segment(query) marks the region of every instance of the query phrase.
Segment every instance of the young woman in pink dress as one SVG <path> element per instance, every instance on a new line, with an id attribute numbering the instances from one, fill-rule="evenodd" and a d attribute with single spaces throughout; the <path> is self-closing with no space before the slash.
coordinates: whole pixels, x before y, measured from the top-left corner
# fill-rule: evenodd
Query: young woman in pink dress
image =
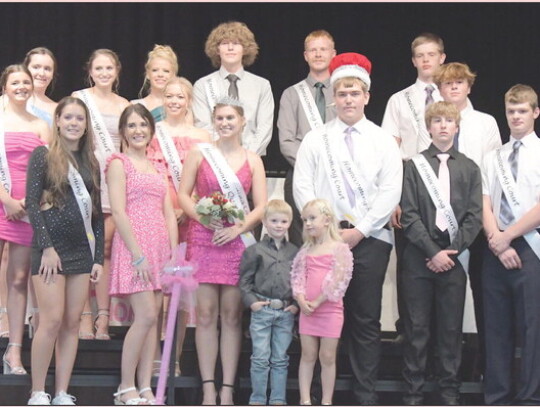
<path id="1" fill-rule="evenodd" d="M 328 202 L 320 198 L 307 203 L 301 212 L 304 225 L 304 245 L 294 260 L 291 275 L 291 284 L 294 296 L 300 307 L 299 330 L 302 350 L 299 371 L 300 405 L 310 405 L 310 391 L 314 366 L 318 357 L 321 363 L 322 405 L 331 405 L 336 373 L 336 354 L 344 319 L 342 299 L 352 276 L 353 256 L 347 244 L 343 242 L 338 232 L 337 220 Z"/>
<path id="2" fill-rule="evenodd" d="M 177 57 L 173 49 L 167 45 L 156 45 L 148 54 L 148 58 L 145 67 L 145 76 L 142 88 L 139 93 L 139 98 L 146 92 L 146 96 L 139 99 L 132 100 L 129 102 L 143 104 L 151 113 L 156 123 L 162 121 L 165 117 L 165 113 L 163 103 L 164 90 L 165 86 L 170 79 L 178 74 L 179 66 Z"/>
<path id="3" fill-rule="evenodd" d="M 26 170 L 30 156 L 35 148 L 48 142 L 50 130 L 46 122 L 27 112 L 26 105 L 33 91 L 32 76 L 24 65 L 10 65 L 3 72 L 0 78 L 2 93 L 3 113 L 0 118 L 1 123 L 0 136 L 0 178 L 12 180 L 6 190 L 4 180 L 0 185 L 0 254 L 6 245 L 8 249 L 7 280 L 7 311 L 9 322 L 9 344 L 3 357 L 3 374 L 27 374 L 21 362 L 21 351 L 27 300 L 27 289 L 30 261 L 30 248 L 32 237 L 32 229 L 26 216 L 25 205 L 26 181 Z"/>
<path id="4" fill-rule="evenodd" d="M 169 194 L 165 168 L 161 165 L 153 165 L 145 153 L 155 130 L 155 125 L 151 114 L 141 103 L 127 106 L 120 118 L 119 128 L 123 144 L 123 153 L 115 153 L 109 159 L 106 171 L 107 183 L 109 188 L 112 213 L 116 226 L 112 247 L 110 282 L 110 295 L 127 297 L 135 318 L 125 337 L 122 354 L 121 371 L 121 382 L 114 396 L 115 404 L 151 404 L 156 400 L 151 388 L 152 362 L 157 344 L 157 318 L 162 302 L 160 274 L 166 263 L 170 260 L 172 249 L 177 246 L 178 234 L 176 219 Z M 139 389 L 135 387 L 136 377 Z"/>
<path id="5" fill-rule="evenodd" d="M 177 190 L 182 169 L 176 167 L 179 161 L 182 165 L 189 150 L 197 143 L 210 141 L 210 135 L 206 130 L 197 128 L 193 125 L 193 117 L 191 109 L 192 97 L 192 84 L 184 77 L 174 77 L 167 82 L 164 90 L 164 99 L 163 104 L 165 115 L 163 121 L 156 123 L 156 135 L 149 144 L 146 155 L 153 161 L 166 165 L 169 183 L 169 194 L 171 198 L 179 228 L 179 242 L 185 242 L 187 229 L 187 220 L 178 202 Z M 185 335 L 186 324 L 188 319 L 188 312 L 180 311 L 178 315 L 175 372 L 176 377 L 180 375 L 180 368 L 179 364 Z M 161 321 L 167 321 L 168 297 L 164 298 L 164 311 L 160 316 L 160 320 L 158 324 L 158 333 L 161 333 Z M 161 353 L 159 347 L 155 356 L 153 371 L 154 375 L 159 375 Z M 171 153 L 164 153 L 161 145 L 165 143 L 164 138 L 170 139 L 175 146 Z"/>
<path id="6" fill-rule="evenodd" d="M 215 405 L 217 395 L 214 378 L 218 349 L 221 354 L 221 362 L 223 370 L 223 383 L 219 394 L 222 405 L 233 404 L 233 390 L 240 351 L 241 339 L 241 320 L 242 310 L 240 290 L 238 286 L 240 258 L 245 248 L 244 235 L 255 227 L 261 219 L 267 196 L 265 170 L 261 159 L 258 155 L 243 148 L 241 144 L 241 135 L 246 122 L 243 109 L 236 99 L 225 98 L 217 103 L 213 112 L 213 126 L 219 138 L 214 145 L 202 144 L 190 151 L 184 164 L 178 197 L 181 207 L 191 220 L 188 231 L 188 259 L 199 264 L 195 277 L 200 284 L 197 294 L 197 315 L 196 342 L 200 372 L 203 385 L 203 405 Z M 214 219 L 207 227 L 201 223 L 192 195 L 195 189 L 198 196 L 203 197 L 218 191 L 224 192 L 212 166 L 207 159 L 204 152 L 207 148 L 223 164 L 218 172 L 229 173 L 226 183 L 240 185 L 246 195 L 251 191 L 255 208 L 241 221 L 231 224 Z M 218 318 L 221 322 L 221 337 L 218 332 Z M 242 206 L 248 206 L 244 198 Z"/>
<path id="7" fill-rule="evenodd" d="M 104 170 L 107 158 L 115 151 L 120 152 L 121 139 L 118 129 L 119 118 L 121 113 L 130 104 L 126 99 L 118 95 L 119 80 L 121 65 L 118 55 L 114 51 L 107 49 L 98 49 L 93 51 L 86 63 L 88 88 L 73 92 L 72 96 L 82 99 L 89 106 L 91 117 L 94 109 L 95 118 L 92 118 L 92 125 L 94 129 L 96 145 L 95 153 L 101 168 L 101 179 L 105 179 Z M 92 320 L 92 314 L 89 301 L 85 305 L 81 320 L 80 339 L 90 339 L 107 340 L 111 338 L 108 333 L 109 327 L 109 307 L 110 301 L 108 284 L 109 280 L 109 265 L 111 253 L 111 246 L 115 225 L 112 217 L 109 199 L 108 186 L 102 183 L 101 192 L 101 199 L 105 222 L 105 259 L 102 278 L 95 285 L 96 300 L 98 312 L 94 320 L 95 336 L 93 331 Z M 108 135 L 112 145 L 109 151 L 103 147 L 102 138 L 96 128 L 100 120 Z"/>

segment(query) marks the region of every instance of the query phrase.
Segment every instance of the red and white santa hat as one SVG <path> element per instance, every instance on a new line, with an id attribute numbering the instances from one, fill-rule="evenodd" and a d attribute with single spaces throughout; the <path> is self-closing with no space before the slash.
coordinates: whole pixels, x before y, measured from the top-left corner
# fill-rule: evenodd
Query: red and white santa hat
<path id="1" fill-rule="evenodd" d="M 371 83 L 370 76 L 372 64 L 368 58 L 362 54 L 349 52 L 350 53 L 343 53 L 335 56 L 331 61 L 329 66 L 329 70 L 331 74 L 330 82 L 333 85 L 336 80 L 347 77 L 355 77 L 365 82 L 369 91 Z"/>

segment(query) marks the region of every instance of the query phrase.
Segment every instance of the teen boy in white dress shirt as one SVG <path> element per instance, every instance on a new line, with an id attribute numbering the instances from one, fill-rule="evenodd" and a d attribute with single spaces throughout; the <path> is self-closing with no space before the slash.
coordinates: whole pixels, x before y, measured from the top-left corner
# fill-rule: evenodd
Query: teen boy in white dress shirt
<path id="1" fill-rule="evenodd" d="M 402 176 L 402 165 L 398 146 L 393 137 L 365 117 L 364 109 L 369 101 L 371 63 L 364 55 L 353 53 L 336 55 L 330 64 L 331 80 L 338 117 L 306 135 L 298 151 L 293 182 L 293 191 L 297 208 L 301 209 L 308 201 L 317 198 L 328 198 L 341 222 L 343 240 L 351 247 L 355 261 L 353 275 L 344 300 L 345 316 L 344 336 L 347 340 L 348 352 L 353 372 L 353 390 L 357 403 L 361 405 L 374 405 L 378 403 L 375 387 L 380 356 L 380 323 L 382 288 L 392 246 L 391 231 L 385 228 L 401 196 Z"/>

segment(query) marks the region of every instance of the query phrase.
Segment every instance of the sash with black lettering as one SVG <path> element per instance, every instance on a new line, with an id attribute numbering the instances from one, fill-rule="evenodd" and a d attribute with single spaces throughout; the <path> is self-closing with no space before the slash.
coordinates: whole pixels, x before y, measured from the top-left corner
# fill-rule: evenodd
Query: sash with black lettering
<path id="1" fill-rule="evenodd" d="M 236 206 L 243 209 L 245 216 L 250 212 L 247 197 L 241 183 L 236 175 L 226 161 L 221 152 L 209 143 L 199 143 L 198 147 L 213 171 L 224 195 Z M 241 235 L 242 242 L 247 247 L 257 242 L 251 232 L 246 232 Z"/>
<path id="2" fill-rule="evenodd" d="M 362 218 L 371 208 L 366 195 L 366 186 L 367 182 L 359 172 L 351 157 L 343 138 L 338 137 L 333 140 L 331 145 L 327 132 L 322 133 L 324 157 L 324 163 L 326 172 L 329 178 L 330 188 L 335 204 L 350 223 L 356 225 L 359 218 Z M 392 245 L 394 242 L 392 233 L 386 229 L 382 228 L 371 233 L 371 236 Z M 345 182 L 348 182 L 354 192 L 356 205 L 352 208 L 349 201 L 345 187 Z M 338 151 L 340 151 L 339 155 L 334 152 L 332 145 L 339 145 Z M 339 156 L 343 158 L 340 160 L 336 159 Z M 343 178 L 344 173 L 345 181 Z"/>
<path id="3" fill-rule="evenodd" d="M 404 92 L 405 99 L 414 119 L 412 123 L 415 130 L 417 134 L 417 151 L 424 149 L 420 145 L 422 140 L 426 140 L 428 146 L 431 142 L 430 138 L 422 125 L 421 119 L 413 104 L 411 97 L 411 92 L 412 91 L 408 90 Z"/>
<path id="4" fill-rule="evenodd" d="M 436 209 L 442 213 L 447 223 L 450 240 L 452 242 L 457 235 L 459 227 L 457 219 L 448 199 L 442 195 L 440 182 L 432 168 L 426 159 L 423 154 L 418 154 L 412 158 L 414 163 Z M 468 249 L 465 249 L 458 257 L 458 259 L 462 265 L 466 273 L 469 269 L 469 260 L 470 254 Z"/>
<path id="5" fill-rule="evenodd" d="M 183 166 L 179 155 L 171 136 L 167 133 L 161 122 L 156 123 L 156 136 L 158 141 L 164 157 L 167 163 L 169 172 L 172 178 L 175 189 L 178 192 L 181 176 Z"/>
<path id="6" fill-rule="evenodd" d="M 209 104 L 210 111 L 212 111 L 216 104 L 218 99 L 217 84 L 214 77 L 210 76 L 205 82 L 204 84 L 207 98 L 208 106 Z"/>
<path id="7" fill-rule="evenodd" d="M 520 203 L 519 190 L 510 170 L 508 162 L 502 159 L 501 154 L 501 150 L 500 148 L 496 150 L 496 168 L 497 176 L 503 192 L 506 197 L 515 220 L 519 220 L 525 213 L 524 209 Z M 523 236 L 537 257 L 540 258 L 540 234 L 535 230 L 533 230 L 523 235 Z"/>
<path id="8" fill-rule="evenodd" d="M 84 222 L 84 226 L 93 259 L 95 255 L 95 236 L 93 231 L 91 222 L 92 220 L 92 200 L 88 191 L 80 174 L 73 165 L 69 162 L 68 179 L 73 192 Z"/>
<path id="9" fill-rule="evenodd" d="M 9 170 L 5 145 L 5 135 L 3 121 L 0 117 L 0 182 L 6 191 L 8 195 L 10 195 L 12 186 L 11 182 L 11 178 Z M 29 223 L 29 219 L 27 215 L 18 220 Z M 7 211 L 4 205 L 4 211 L 7 216 Z"/>
<path id="10" fill-rule="evenodd" d="M 107 129 L 103 118 L 96 105 L 92 97 L 86 89 L 75 92 L 75 93 L 85 104 L 88 108 L 91 120 L 91 124 L 93 129 L 95 142 L 102 154 L 97 157 L 103 168 L 107 158 L 111 155 L 116 152 L 116 150 L 111 136 Z"/>
<path id="11" fill-rule="evenodd" d="M 307 82 L 304 80 L 293 86 L 299 97 L 303 110 L 312 130 L 323 126 L 323 122 L 319 111 L 317 107 L 314 99 L 312 94 L 309 89 Z"/>

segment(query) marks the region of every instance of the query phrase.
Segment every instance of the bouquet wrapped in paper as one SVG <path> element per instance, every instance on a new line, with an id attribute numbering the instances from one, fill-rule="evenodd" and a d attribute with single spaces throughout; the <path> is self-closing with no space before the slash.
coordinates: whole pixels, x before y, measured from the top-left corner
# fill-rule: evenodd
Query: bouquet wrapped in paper
<path id="1" fill-rule="evenodd" d="M 237 207 L 220 192 L 216 191 L 209 196 L 205 197 L 199 199 L 196 205 L 196 213 L 201 216 L 200 220 L 203 225 L 209 225 L 212 219 L 218 219 L 233 225 L 236 219 L 240 220 L 244 220 L 244 211 Z"/>

